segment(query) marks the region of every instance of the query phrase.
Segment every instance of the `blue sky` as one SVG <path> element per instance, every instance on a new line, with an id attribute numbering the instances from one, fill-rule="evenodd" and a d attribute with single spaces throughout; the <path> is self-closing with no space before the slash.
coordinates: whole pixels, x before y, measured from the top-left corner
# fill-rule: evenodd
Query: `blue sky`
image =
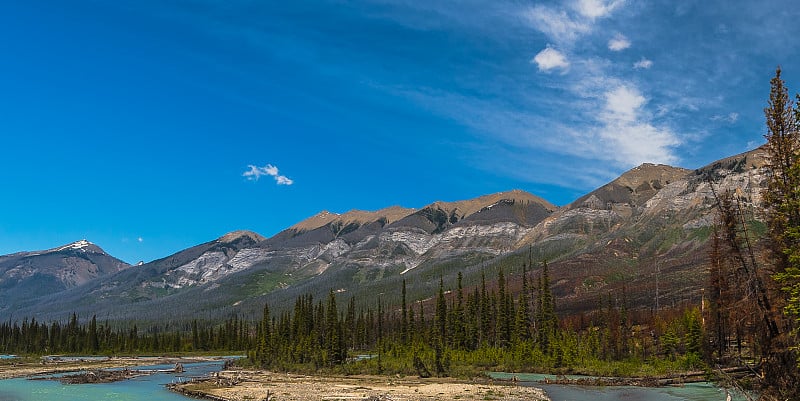
<path id="1" fill-rule="evenodd" d="M 374 210 L 394 205 L 419 208 L 436 200 L 453 201 L 518 188 L 563 205 L 645 161 L 694 168 L 762 144 L 763 112 L 775 67 L 781 64 L 791 94 L 800 89 L 800 10 L 793 2 L 578 0 L 544 2 L 448 0 L 306 1 L 76 1 L 5 2 L 0 8 L 0 127 L 3 145 L 0 160 L 0 254 L 50 248 L 85 237 L 126 262 L 150 261 L 242 228 L 269 236 L 320 211 Z"/>

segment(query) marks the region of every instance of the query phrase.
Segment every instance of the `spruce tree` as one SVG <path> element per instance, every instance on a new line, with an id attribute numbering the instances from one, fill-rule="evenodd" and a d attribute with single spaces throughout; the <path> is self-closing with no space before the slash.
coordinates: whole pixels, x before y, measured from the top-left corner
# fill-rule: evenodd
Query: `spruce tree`
<path id="1" fill-rule="evenodd" d="M 325 343 L 326 351 L 329 365 L 339 364 L 343 361 L 345 356 L 343 351 L 341 331 L 341 326 L 339 319 L 336 300 L 336 296 L 333 290 L 330 290 L 328 304 L 326 314 Z"/>
<path id="2" fill-rule="evenodd" d="M 503 347 L 507 346 L 509 344 L 511 331 L 510 314 L 506 297 L 506 283 L 504 273 L 501 267 L 498 272 L 498 309 L 496 326 L 498 346 Z"/>
<path id="3" fill-rule="evenodd" d="M 768 165 L 769 170 L 768 183 L 762 194 L 764 200 L 772 247 L 772 255 L 776 272 L 775 277 L 788 297 L 785 310 L 796 319 L 800 319 L 800 105 L 793 107 L 788 91 L 781 76 L 781 71 L 779 67 L 770 83 L 771 87 L 768 107 L 764 109 L 768 131 L 765 137 L 767 139 Z"/>
<path id="4" fill-rule="evenodd" d="M 522 281 L 522 291 L 518 297 L 518 305 L 517 305 L 515 322 L 514 337 L 515 342 L 520 343 L 530 339 L 530 327 L 531 321 L 529 305 L 530 303 L 529 292 L 530 290 L 527 278 L 527 268 L 525 264 L 523 264 Z"/>
<path id="5" fill-rule="evenodd" d="M 438 340 L 443 344 L 446 342 L 447 338 L 446 334 L 447 310 L 446 302 L 444 293 L 444 289 L 443 278 L 440 277 L 440 281 L 436 305 L 436 316 L 435 316 L 437 331 L 436 335 Z"/>
<path id="6" fill-rule="evenodd" d="M 459 272 L 457 278 L 457 291 L 455 304 L 453 310 L 453 343 L 456 348 L 460 349 L 464 349 L 466 344 L 466 333 L 464 309 L 463 282 L 463 276 L 461 272 Z"/>
<path id="7" fill-rule="evenodd" d="M 486 286 L 486 281 L 484 271 L 481 274 L 481 289 L 480 296 L 478 301 L 480 313 L 479 336 L 480 345 L 482 346 L 490 343 L 491 339 L 490 335 L 491 333 L 491 309 L 489 301 L 489 297 Z"/>
<path id="8" fill-rule="evenodd" d="M 778 389 L 776 396 L 781 398 L 800 399 L 800 391 L 795 384 L 800 378 L 798 371 L 798 337 L 797 328 L 800 321 L 800 106 L 793 107 L 788 91 L 781 77 L 781 69 L 777 67 L 775 76 L 770 82 L 770 97 L 765 112 L 767 131 L 768 175 L 766 188 L 761 190 L 769 233 L 774 271 L 773 277 L 779 285 L 785 296 L 780 302 L 784 311 L 791 319 L 778 330 L 770 330 L 766 343 L 768 354 L 764 368 L 768 384 Z M 762 294 L 765 303 L 773 300 Z"/>
<path id="9" fill-rule="evenodd" d="M 402 284 L 402 288 L 401 321 L 400 334 L 401 344 L 406 345 L 409 343 L 409 325 L 407 305 L 406 296 L 406 281 L 407 280 L 403 279 Z"/>

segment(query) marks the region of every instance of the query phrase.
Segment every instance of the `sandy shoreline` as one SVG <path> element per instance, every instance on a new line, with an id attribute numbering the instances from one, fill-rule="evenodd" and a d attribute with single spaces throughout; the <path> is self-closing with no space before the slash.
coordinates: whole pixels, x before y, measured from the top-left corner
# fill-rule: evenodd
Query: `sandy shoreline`
<path id="1" fill-rule="evenodd" d="M 285 401 L 381 400 L 404 401 L 457 400 L 493 400 L 497 401 L 528 400 L 548 400 L 543 391 L 537 388 L 516 386 L 508 383 L 496 384 L 489 381 L 483 382 L 474 382 L 443 378 L 432 379 L 400 378 L 373 376 L 356 376 L 336 377 L 316 376 L 243 370 L 222 371 L 214 378 L 187 383 L 174 384 L 169 387 L 174 391 L 193 396 L 222 401 L 264 400 Z"/>

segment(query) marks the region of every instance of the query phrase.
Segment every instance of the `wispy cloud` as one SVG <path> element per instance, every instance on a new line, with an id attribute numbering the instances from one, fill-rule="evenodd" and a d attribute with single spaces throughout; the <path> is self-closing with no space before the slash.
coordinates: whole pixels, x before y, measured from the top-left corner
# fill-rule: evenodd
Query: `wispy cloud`
<path id="1" fill-rule="evenodd" d="M 263 167 L 259 167 L 254 165 L 248 165 L 249 170 L 245 172 L 241 175 L 245 177 L 249 180 L 255 181 L 259 180 L 263 176 L 272 176 L 278 185 L 291 185 L 295 182 L 293 180 L 283 175 L 279 175 L 279 170 L 277 167 L 270 164 L 268 164 Z"/>
<path id="2" fill-rule="evenodd" d="M 631 43 L 629 39 L 622 34 L 618 33 L 613 38 L 609 40 L 608 45 L 609 50 L 614 51 L 621 51 L 626 49 L 630 47 Z"/>
<path id="3" fill-rule="evenodd" d="M 540 71 L 545 72 L 549 72 L 553 70 L 558 69 L 565 71 L 569 68 L 569 63 L 564 54 L 553 48 L 548 46 L 537 54 L 531 61 L 531 63 L 535 63 Z"/>
<path id="4" fill-rule="evenodd" d="M 643 57 L 639 60 L 639 61 L 635 62 L 633 66 L 634 69 L 648 69 L 652 67 L 653 63 L 652 61 Z"/>
<path id="5" fill-rule="evenodd" d="M 609 17 L 624 5 L 624 1 L 578 0 L 571 3 L 571 7 L 562 8 L 543 6 L 535 6 L 525 15 L 535 29 L 539 30 L 555 43 L 566 47 L 569 51 L 569 64 L 565 54 L 557 51 L 549 45 L 533 59 L 541 71 L 570 67 L 571 72 L 559 85 L 578 100 L 573 103 L 572 109 L 583 117 L 575 122 L 548 127 L 570 143 L 569 150 L 553 148 L 550 151 L 598 161 L 603 160 L 619 167 L 627 167 L 645 162 L 672 163 L 679 161 L 675 149 L 683 143 L 682 137 L 672 129 L 655 123 L 656 116 L 648 112 L 648 99 L 637 84 L 627 77 L 620 76 L 613 60 L 598 57 L 597 52 L 575 45 L 586 36 L 589 43 L 593 35 L 597 39 L 603 32 L 594 32 L 600 19 Z M 607 43 L 608 50 L 619 52 L 632 47 L 631 39 L 618 32 Z M 643 58 L 634 64 L 635 69 L 646 69 L 652 67 L 653 61 Z M 656 110 L 663 105 L 655 104 Z"/>
<path id="6" fill-rule="evenodd" d="M 613 11 L 624 4 L 623 0 L 608 1 L 600 0 L 579 0 L 573 3 L 573 8 L 581 15 L 593 20 L 597 18 L 608 16 Z"/>
<path id="7" fill-rule="evenodd" d="M 722 122 L 732 124 L 737 122 L 739 118 L 739 114 L 735 112 L 732 112 L 726 115 L 715 115 L 711 117 L 711 120 L 715 122 Z"/>
<path id="8" fill-rule="evenodd" d="M 630 71 L 631 61 L 610 59 L 605 47 L 615 52 L 632 47 L 632 41 L 626 35 L 600 31 L 603 26 L 601 19 L 610 18 L 615 10 L 620 10 L 624 2 L 594 1 L 576 1 L 572 6 L 538 5 L 519 11 L 528 28 L 543 33 L 549 43 L 529 60 L 541 73 L 557 73 L 547 76 L 538 74 L 534 79 L 534 88 L 544 87 L 552 96 L 537 96 L 535 91 L 526 94 L 526 86 L 521 84 L 518 92 L 513 92 L 514 102 L 499 102 L 469 93 L 433 88 L 393 88 L 396 93 L 410 98 L 437 114 L 445 116 L 466 126 L 476 135 L 490 141 L 478 140 L 481 157 L 471 157 L 484 168 L 519 179 L 571 188 L 586 188 L 599 185 L 616 176 L 620 171 L 645 162 L 672 164 L 679 162 L 678 149 L 689 139 L 670 124 L 670 117 L 657 112 L 660 108 L 673 109 L 677 106 L 651 94 L 652 87 L 623 74 Z M 653 63 L 643 58 L 644 62 L 639 68 L 649 68 Z M 515 161 L 509 164 L 498 160 Z"/>
<path id="9" fill-rule="evenodd" d="M 570 46 L 580 38 L 592 32 L 597 19 L 608 17 L 616 9 L 623 5 L 624 1 L 618 0 L 609 2 L 602 0 L 578 0 L 572 4 L 572 10 L 560 9 L 543 5 L 537 5 L 527 10 L 523 15 L 533 27 L 541 32 L 557 44 L 564 46 Z"/>
<path id="10" fill-rule="evenodd" d="M 591 24 L 583 19 L 570 16 L 565 10 L 556 10 L 550 7 L 541 5 L 536 5 L 524 14 L 534 27 L 555 42 L 561 44 L 570 44 L 591 30 Z"/>

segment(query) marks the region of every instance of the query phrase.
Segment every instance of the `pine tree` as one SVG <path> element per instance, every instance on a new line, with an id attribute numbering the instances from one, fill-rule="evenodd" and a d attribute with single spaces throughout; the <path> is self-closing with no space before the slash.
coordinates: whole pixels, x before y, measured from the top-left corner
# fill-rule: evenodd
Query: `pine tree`
<path id="1" fill-rule="evenodd" d="M 416 336 L 417 327 L 415 314 L 413 306 L 412 308 L 408 308 L 408 343 L 413 344 L 416 340 L 417 334 Z"/>
<path id="2" fill-rule="evenodd" d="M 201 350 L 199 329 L 198 328 L 197 321 L 196 319 L 192 321 L 192 349 L 195 350 Z"/>
<path id="3" fill-rule="evenodd" d="M 443 278 L 440 277 L 440 281 L 436 305 L 436 316 L 435 316 L 437 331 L 436 333 L 438 342 L 445 343 L 447 339 L 446 331 L 447 313 L 446 298 L 445 300 Z"/>
<path id="4" fill-rule="evenodd" d="M 504 273 L 502 268 L 500 268 L 498 274 L 498 309 L 496 326 L 498 346 L 503 347 L 507 346 L 510 342 L 511 326 L 511 318 L 507 300 L 506 297 L 506 283 Z"/>
<path id="5" fill-rule="evenodd" d="M 453 310 L 453 329 L 452 327 L 453 343 L 456 349 L 464 349 L 466 345 L 466 333 L 464 309 L 463 283 L 463 276 L 461 272 L 459 272 L 457 278 L 457 291 L 455 304 Z"/>
<path id="6" fill-rule="evenodd" d="M 329 365 L 339 364 L 344 361 L 345 355 L 342 343 L 342 328 L 340 323 L 337 309 L 336 296 L 332 289 L 329 294 L 329 298 L 326 315 L 325 342 Z"/>
<path id="7" fill-rule="evenodd" d="M 712 233 L 710 239 L 710 246 L 709 257 L 710 261 L 709 278 L 709 305 L 711 340 L 714 346 L 714 351 L 718 360 L 723 359 L 728 347 L 729 319 L 728 310 L 730 306 L 728 298 L 728 284 L 725 259 L 720 236 L 718 224 L 715 224 L 712 228 Z"/>
<path id="8" fill-rule="evenodd" d="M 800 378 L 798 368 L 799 359 L 797 328 L 800 321 L 800 105 L 794 109 L 781 75 L 781 69 L 777 67 L 775 76 L 770 82 L 770 97 L 765 113 L 767 129 L 768 176 L 767 185 L 762 191 L 771 246 L 771 254 L 774 270 L 773 277 L 781 287 L 786 298 L 777 301 L 792 319 L 779 327 L 771 326 L 765 341 L 767 356 L 764 368 L 768 384 L 777 389 L 776 396 L 780 398 L 800 399 L 800 389 L 795 385 Z M 763 296 L 762 304 L 773 300 Z M 782 316 L 775 316 L 773 320 L 780 320 Z"/>
<path id="9" fill-rule="evenodd" d="M 765 205 L 772 247 L 772 255 L 776 273 L 775 277 L 788 297 L 785 310 L 796 319 L 800 319 L 800 103 L 794 108 L 781 75 L 781 69 L 777 68 L 775 77 L 771 81 L 771 88 L 768 107 L 764 109 L 768 131 L 765 136 L 767 143 L 769 176 L 767 186 L 762 193 Z"/>
<path id="10" fill-rule="evenodd" d="M 406 345 L 409 343 L 409 324 L 407 307 L 406 296 L 406 281 L 404 278 L 402 282 L 402 287 L 401 322 L 400 332 L 401 340 L 401 344 Z"/>
<path id="11" fill-rule="evenodd" d="M 529 286 L 527 278 L 527 266 L 523 263 L 522 280 L 522 291 L 518 297 L 515 321 L 514 340 L 518 343 L 524 342 L 530 339 L 531 335 L 530 330 L 531 322 L 530 309 Z"/>
<path id="12" fill-rule="evenodd" d="M 269 366 L 273 351 L 270 343 L 271 333 L 271 325 L 270 310 L 268 304 L 264 305 L 262 319 L 258 327 L 257 336 L 258 334 L 256 353 L 256 357 L 259 364 L 264 367 Z"/>
<path id="13" fill-rule="evenodd" d="M 357 323 L 355 305 L 355 297 L 351 297 L 348 304 L 346 316 L 344 324 L 345 330 L 343 341 L 345 342 L 346 346 L 356 350 L 358 344 L 357 339 L 358 326 Z"/>
<path id="14" fill-rule="evenodd" d="M 93 315 L 88 330 L 88 341 L 87 348 L 90 353 L 94 354 L 99 351 L 99 340 L 98 336 L 97 327 L 96 317 L 97 316 Z"/>
<path id="15" fill-rule="evenodd" d="M 547 261 L 542 262 L 542 271 L 538 278 L 537 287 L 537 297 L 535 317 L 537 332 L 537 341 L 541 350 L 545 353 L 550 353 L 550 341 L 555 334 L 558 326 L 558 318 L 555 312 L 555 304 L 553 295 L 550 286 L 550 282 Z"/>
<path id="16" fill-rule="evenodd" d="M 486 281 L 484 271 L 481 274 L 481 290 L 478 302 L 480 311 L 479 334 L 479 339 L 481 347 L 491 342 L 491 310 L 489 302 L 489 297 L 486 286 Z"/>

